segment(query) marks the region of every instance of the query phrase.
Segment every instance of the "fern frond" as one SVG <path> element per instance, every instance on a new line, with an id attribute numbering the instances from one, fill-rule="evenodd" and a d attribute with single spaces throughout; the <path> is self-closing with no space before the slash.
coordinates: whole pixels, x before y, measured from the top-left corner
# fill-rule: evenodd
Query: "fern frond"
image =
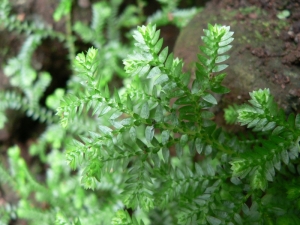
<path id="1" fill-rule="evenodd" d="M 79 21 L 75 23 L 74 27 L 73 28 L 76 33 L 86 42 L 91 42 L 96 47 L 100 49 L 102 49 L 106 43 L 106 39 L 104 29 L 108 19 L 111 14 L 111 8 L 108 4 L 107 2 L 98 2 L 92 5 L 92 21 L 90 27 L 86 25 Z"/>
<path id="2" fill-rule="evenodd" d="M 25 200 L 21 200 L 18 207 L 17 211 L 17 215 L 21 218 L 22 218 L 26 219 L 30 221 L 32 225 L 36 225 L 40 224 L 41 225 L 54 224 L 55 214 L 54 212 L 45 211 L 38 208 L 35 208 L 28 204 Z"/>
<path id="3" fill-rule="evenodd" d="M 128 176 L 130 178 L 126 180 L 123 195 L 124 193 L 124 204 L 131 208 L 135 208 L 139 207 L 145 211 L 149 211 L 149 210 L 154 208 L 155 200 L 154 196 L 153 181 L 151 178 L 154 175 L 151 175 L 151 165 L 145 161 L 135 162 L 135 168 L 130 169 Z"/>
<path id="4" fill-rule="evenodd" d="M 72 223 L 68 217 L 68 219 L 63 216 L 62 213 L 57 213 L 56 216 L 55 225 L 81 225 L 81 223 L 79 219 L 75 219 L 73 223 L 73 220 Z"/>
<path id="5" fill-rule="evenodd" d="M 0 225 L 8 225 L 10 221 L 11 215 L 10 215 L 11 213 L 9 209 L 9 206 L 8 206 L 4 204 L 1 206 L 0 207 Z"/>
<path id="6" fill-rule="evenodd" d="M 59 4 L 58 5 L 53 14 L 53 17 L 55 21 L 59 21 L 62 17 L 69 14 L 71 10 L 72 6 L 72 0 L 60 0 Z"/>
<path id="7" fill-rule="evenodd" d="M 0 92 L 0 99 L 1 103 L 0 110 L 0 115 L 2 115 L 3 119 L 2 118 L 3 125 L 6 120 L 5 111 L 7 109 L 20 110 L 27 113 L 25 114 L 35 120 L 39 120 L 40 122 L 51 123 L 56 120 L 56 118 L 52 116 L 55 114 L 51 111 L 47 109 L 33 103 L 29 101 L 25 98 L 23 98 L 21 94 L 14 92 L 7 91 L 5 92 Z"/>
<path id="8" fill-rule="evenodd" d="M 122 210 L 118 210 L 116 213 L 115 217 L 112 219 L 111 224 L 114 225 L 144 225 L 143 220 L 139 221 L 133 216 L 134 217 L 130 217 L 129 213 L 126 211 Z"/>
<path id="9" fill-rule="evenodd" d="M 118 22 L 118 15 L 119 7 L 121 6 L 122 0 L 111 0 L 109 2 L 111 10 L 110 16 L 108 18 L 107 25 L 108 23 L 107 32 L 107 36 L 108 40 L 112 41 L 116 41 L 119 40 L 120 36 L 120 33 L 118 28 L 120 28 L 120 24 Z"/>
<path id="10" fill-rule="evenodd" d="M 172 11 L 177 8 L 178 4 L 179 4 L 179 0 L 170 1 L 164 0 L 157 0 L 157 3 L 158 1 L 161 5 L 164 11 L 168 11 L 168 12 Z"/>
<path id="11" fill-rule="evenodd" d="M 35 71 L 31 66 L 31 61 L 32 55 L 35 50 L 40 43 L 41 41 L 41 36 L 39 35 L 30 35 L 24 43 L 18 57 L 10 59 L 7 64 L 4 68 L 4 72 L 6 76 L 10 77 L 11 83 L 11 84 L 15 86 L 19 86 L 21 89 L 26 90 L 31 86 L 37 75 Z"/>
<path id="12" fill-rule="evenodd" d="M 9 30 L 10 31 L 15 31 L 20 33 L 24 33 L 28 35 L 33 34 L 38 34 L 45 38 L 46 37 L 56 38 L 60 41 L 62 42 L 66 40 L 66 36 L 62 33 L 54 31 L 49 27 L 47 27 L 44 23 L 40 21 L 37 23 L 38 22 L 33 22 L 29 23 L 28 21 L 22 22 L 18 20 L 16 15 L 13 15 L 9 12 L 11 12 L 11 6 L 9 0 L 4 0 L 0 2 L 0 17 L 1 21 L 5 28 Z"/>
<path id="13" fill-rule="evenodd" d="M 51 111 L 39 106 L 39 102 L 46 89 L 49 85 L 51 81 L 51 76 L 46 72 L 42 72 L 38 74 L 31 66 L 32 55 L 37 47 L 41 42 L 42 36 L 39 34 L 33 34 L 28 36 L 21 49 L 17 57 L 9 59 L 8 64 L 4 66 L 4 74 L 10 78 L 10 82 L 13 86 L 17 87 L 22 91 L 22 95 L 15 92 L 5 91 L 7 92 L 0 93 L 0 98 L 2 102 L 0 111 L 4 114 L 5 110 L 9 108 L 17 110 L 20 109 L 25 112 L 34 119 L 38 119 L 42 122 L 46 121 L 49 123 L 55 120 Z"/>
<path id="14" fill-rule="evenodd" d="M 258 188 L 264 190 L 267 188 L 268 181 L 273 181 L 275 174 L 275 169 L 280 171 L 281 167 L 281 162 L 288 166 L 291 161 L 297 159 L 300 151 L 299 144 L 299 140 L 300 134 L 298 129 L 299 125 L 299 116 L 295 117 L 292 113 L 286 122 L 285 116 L 282 111 L 279 110 L 270 93 L 269 89 L 264 90 L 260 90 L 250 93 L 251 98 L 248 102 L 252 105 L 243 105 L 238 111 L 238 121 L 243 125 L 247 125 L 248 128 L 254 128 L 253 131 L 260 132 L 264 134 L 269 134 L 268 140 L 267 138 L 261 146 L 254 145 L 252 152 L 246 152 L 232 162 L 233 176 L 245 177 L 249 174 L 251 178 L 251 186 L 254 188 Z"/>
<path id="15" fill-rule="evenodd" d="M 234 124 L 237 123 L 239 113 L 238 115 L 238 108 L 239 108 L 238 106 L 234 104 L 235 105 L 230 105 L 228 108 L 224 109 L 224 118 L 226 122 L 226 123 L 230 124 Z"/>
<path id="16" fill-rule="evenodd" d="M 1 183 L 9 185 L 11 188 L 16 189 L 17 185 L 13 178 L 12 177 L 7 171 L 2 164 L 2 163 L 1 161 L 0 168 L 0 181 Z"/>
<path id="17" fill-rule="evenodd" d="M 64 127 L 76 120 L 79 115 L 95 119 L 95 126 L 85 130 L 69 145 L 66 153 L 68 161 L 72 169 L 78 169 L 81 176 L 81 184 L 85 189 L 102 190 L 103 179 L 115 175 L 118 179 L 118 187 L 113 192 L 123 204 L 119 209 L 125 208 L 140 209 L 145 212 L 155 209 L 170 210 L 171 205 L 178 216 L 171 219 L 177 224 L 220 224 L 224 223 L 251 224 L 261 224 L 274 221 L 272 216 L 279 218 L 282 213 L 281 209 L 267 208 L 262 197 L 272 194 L 273 181 L 287 174 L 296 172 L 294 164 L 299 154 L 299 141 L 300 116 L 291 116 L 286 120 L 283 114 L 277 108 L 267 90 L 251 93 L 250 104 L 232 108 L 229 120 L 253 127 L 257 134 L 241 135 L 235 137 L 225 132 L 212 121 L 214 115 L 209 109 L 218 103 L 213 93 L 226 93 L 228 90 L 220 84 L 227 74 L 221 72 L 228 66 L 222 63 L 230 56 L 224 55 L 231 47 L 233 33 L 225 26 L 209 25 L 203 38 L 205 45 L 199 49 L 203 52 L 198 55 L 199 61 L 197 65 L 196 78 L 190 88 L 190 74 L 182 72 L 183 62 L 167 52 L 168 48 L 161 49 L 163 40 L 159 38 L 159 33 L 154 25 L 149 24 L 134 31 L 135 51 L 124 60 L 125 71 L 128 75 L 128 83 L 123 90 L 111 93 L 108 88 L 100 85 L 97 73 L 97 56 L 103 54 L 92 48 L 85 54 L 78 54 L 74 66 L 82 84 L 82 93 L 69 93 L 64 97 L 58 110 L 58 114 Z M 134 217 L 130 217 L 127 211 L 119 210 L 112 220 L 112 224 L 140 224 Z M 195 164 L 192 159 L 199 155 L 206 157 Z M 79 217 L 82 222 L 85 217 Z"/>
<path id="18" fill-rule="evenodd" d="M 265 132 L 272 131 L 276 127 L 281 124 L 285 123 L 285 117 L 282 113 L 284 112 L 278 110 L 278 107 L 270 93 L 269 89 L 262 90 L 254 91 L 250 94 L 251 100 L 249 100 L 250 105 L 245 104 L 238 112 L 238 121 L 243 125 L 247 125 L 248 128 L 253 128 L 254 131 L 260 131 Z"/>
<path id="19" fill-rule="evenodd" d="M 198 58 L 200 62 L 196 64 L 197 66 L 196 76 L 197 86 L 201 85 L 203 89 L 210 89 L 216 93 L 225 93 L 229 90 L 221 85 L 222 80 L 225 78 L 226 74 L 218 74 L 228 66 L 225 64 L 219 64 L 230 58 L 225 53 L 233 47 L 230 44 L 233 40 L 232 36 L 233 32 L 229 31 L 230 27 L 217 25 L 213 26 L 209 24 L 208 29 L 204 29 L 205 36 L 201 37 L 205 45 L 200 47 L 202 54 L 198 54 Z"/>
<path id="20" fill-rule="evenodd" d="M 188 23 L 200 10 L 194 7 L 187 9 L 179 9 L 171 7 L 172 9 L 171 11 L 167 10 L 159 10 L 157 11 L 152 15 L 147 18 L 147 23 L 150 23 L 155 24 L 158 26 L 163 26 L 169 24 L 173 24 L 179 28 L 181 28 L 185 27 Z"/>
<path id="21" fill-rule="evenodd" d="M 124 27 L 131 28 L 140 25 L 140 23 L 144 22 L 144 16 L 142 15 L 136 15 L 141 12 L 140 11 L 139 7 L 135 5 L 127 5 L 123 13 L 119 16 L 118 21 L 120 27 Z"/>
<path id="22" fill-rule="evenodd" d="M 99 118 L 109 118 L 109 124 L 98 125 L 99 133 L 90 132 L 88 136 L 81 136 L 82 141 L 75 141 L 74 145 L 68 153 L 69 162 L 72 167 L 83 166 L 82 182 L 85 187 L 94 189 L 104 173 L 116 170 L 118 165 L 124 168 L 133 160 L 150 160 L 149 166 L 140 168 L 139 172 L 147 173 L 152 166 L 162 166 L 169 156 L 165 155 L 164 159 L 158 157 L 157 153 L 161 151 L 166 152 L 171 145 L 175 146 L 178 157 L 182 157 L 183 147 L 193 143 L 199 136 L 199 141 L 203 143 L 201 148 L 197 140 L 196 147 L 198 153 L 202 147 L 205 155 L 209 155 L 216 151 L 215 140 L 206 134 L 206 129 L 214 129 L 214 123 L 210 120 L 214 115 L 206 111 L 199 115 L 200 108 L 206 108 L 216 104 L 216 100 L 211 94 L 189 89 L 188 85 L 190 78 L 189 74 L 181 74 L 182 61 L 173 58 L 173 54 L 168 55 L 168 48 L 161 50 L 162 42 L 159 38 L 159 33 L 153 25 L 146 26 L 140 27 L 134 34 L 137 49 L 134 55 L 130 55 L 128 59 L 124 61 L 126 72 L 132 76 L 133 83 L 121 97 L 116 90 L 113 97 L 105 90 L 101 90 L 94 76 L 95 67 L 93 63 L 96 56 L 96 50 L 90 49 L 86 56 L 82 54 L 77 56 L 75 64 L 77 70 L 84 81 L 85 86 L 90 93 L 83 98 L 69 95 L 62 102 L 58 112 L 61 117 L 61 121 L 65 126 L 77 113 L 81 113 L 83 108 L 87 110 L 93 109 L 93 113 Z M 134 207 L 140 206 L 145 210 L 152 209 L 154 200 L 148 196 L 151 190 L 139 191 L 141 186 L 146 187 L 151 186 L 151 179 L 138 186 L 139 182 L 134 183 L 138 188 L 132 190 L 139 190 L 133 193 L 124 191 L 124 196 L 131 196 L 129 200 L 125 197 L 126 204 Z M 167 140 L 161 139 L 154 132 L 159 129 L 169 131 Z M 179 113 L 179 119 L 191 120 L 178 129 L 177 109 Z M 172 98 L 178 98 L 172 107 L 168 104 Z M 181 138 L 175 138 L 175 133 L 181 133 Z M 227 34 L 228 29 L 221 32 L 221 36 Z M 135 170 L 128 169 L 129 176 Z M 200 126 L 204 127 L 203 132 L 199 132 Z M 219 138 L 220 132 L 215 136 Z M 170 92 L 171 87 L 175 92 Z M 140 182 L 142 177 L 138 175 Z M 137 107 L 132 107 L 134 103 Z M 149 177 L 154 176 L 149 173 Z"/>

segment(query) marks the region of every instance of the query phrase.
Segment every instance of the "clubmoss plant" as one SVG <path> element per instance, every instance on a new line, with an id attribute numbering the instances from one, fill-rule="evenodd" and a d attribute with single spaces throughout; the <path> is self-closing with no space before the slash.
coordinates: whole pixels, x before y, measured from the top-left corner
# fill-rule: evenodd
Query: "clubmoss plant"
<path id="1" fill-rule="evenodd" d="M 77 137 L 68 148 L 67 159 L 72 168 L 81 170 L 81 185 L 96 191 L 102 183 L 103 178 L 118 174 L 120 178 L 118 198 L 122 203 L 112 220 L 112 224 L 144 224 L 146 220 L 137 219 L 138 212 L 148 215 L 151 224 L 299 224 L 299 187 L 297 187 L 299 170 L 299 156 L 300 116 L 291 114 L 287 119 L 283 111 L 279 109 L 268 89 L 253 91 L 250 95 L 251 99 L 248 104 L 228 108 L 225 112 L 226 121 L 239 123 L 253 129 L 247 136 L 233 136 L 217 126 L 212 119 L 214 115 L 210 109 L 218 103 L 213 93 L 224 94 L 229 90 L 220 84 L 226 75 L 222 71 L 228 66 L 222 63 L 230 56 L 225 54 L 231 47 L 233 33 L 225 26 L 209 25 L 203 38 L 205 45 L 200 47 L 201 52 L 198 56 L 197 70 L 191 86 L 189 73 L 182 73 L 183 62 L 167 52 L 168 48 L 161 49 L 162 41 L 156 28 L 151 25 L 139 27 L 134 33 L 136 50 L 124 60 L 125 70 L 131 80 L 125 88 L 110 93 L 107 88 L 101 91 L 93 75 L 96 69 L 93 65 L 97 53 L 96 49 L 90 49 L 86 54 L 81 54 L 76 57 L 75 68 L 79 69 L 87 91 L 83 96 L 67 95 L 62 101 L 57 113 L 61 118 L 62 127 L 66 127 L 84 111 L 88 112 L 97 119 L 97 129 Z"/>
<path id="2" fill-rule="evenodd" d="M 30 59 L 33 50 L 26 51 L 11 61 L 6 69 L 14 84 L 20 88 L 20 92 L 3 92 L 1 98 L 4 103 L 0 105 L 2 112 L 7 108 L 22 109 L 34 118 L 39 118 L 48 124 L 45 131 L 36 143 L 31 145 L 30 152 L 46 164 L 46 173 L 42 180 L 34 175 L 22 157 L 18 145 L 8 148 L 9 169 L 0 163 L 0 183 L 13 189 L 19 196 L 18 204 L 0 203 L 0 224 L 9 224 L 11 219 L 25 219 L 31 224 L 79 225 L 85 224 L 140 225 L 156 224 L 172 225 L 212 224 L 300 224 L 299 152 L 300 116 L 292 114 L 287 117 L 274 101 L 268 89 L 252 91 L 249 103 L 239 106 L 234 105 L 225 110 L 225 118 L 230 123 L 237 123 L 252 129 L 249 133 L 241 135 L 230 134 L 214 123 L 212 108 L 217 105 L 216 94 L 226 94 L 229 90 L 221 84 L 226 75 L 224 71 L 234 33 L 227 26 L 209 25 L 202 38 L 204 44 L 200 49 L 195 76 L 182 72 L 183 61 L 168 53 L 168 47 L 162 49 L 163 41 L 155 25 L 141 26 L 133 32 L 134 48 L 124 61 L 125 87 L 110 92 L 107 82 L 103 83 L 102 76 L 106 74 L 98 60 L 106 58 L 100 47 L 106 48 L 101 38 L 94 43 L 97 48 L 91 48 L 86 52 L 73 57 L 72 66 L 74 75 L 69 82 L 66 90 L 58 89 L 47 100 L 47 107 L 44 112 L 38 103 L 41 96 L 32 93 L 42 93 L 50 77 L 48 73 L 35 73 L 26 59 Z M 68 0 L 63 0 L 55 15 L 57 19 L 69 12 Z M 26 46 L 36 46 L 42 38 L 34 33 L 28 37 Z M 92 27 L 89 31 L 95 37 L 104 30 Z M 109 4 L 101 2 L 101 9 L 106 10 Z M 69 49 L 72 38 L 65 38 Z M 28 75 L 27 83 L 21 80 Z M 54 108 L 57 116 L 53 117 Z M 0 118 L 6 118 L 3 113 Z"/>
<path id="3" fill-rule="evenodd" d="M 133 47 L 132 39 L 130 33 L 132 29 L 146 21 L 143 10 L 146 2 L 142 0 L 138 0 L 139 5 L 127 5 L 120 14 L 122 0 L 100 1 L 92 4 L 91 24 L 85 24 L 80 21 L 76 21 L 72 24 L 72 7 L 75 3 L 71 0 L 61 0 L 58 5 L 53 15 L 54 21 L 59 22 L 63 17 L 66 21 L 65 28 L 65 32 L 54 31 L 49 24 L 42 21 L 22 21 L 18 20 L 17 15 L 12 14 L 12 7 L 9 0 L 4 0 L 0 2 L 0 9 L 1 29 L 7 29 L 7 30 L 25 35 L 25 40 L 18 55 L 7 60 L 3 67 L 4 74 L 10 78 L 10 84 L 17 89 L 10 91 L 0 90 L 0 98 L 1 102 L 0 111 L 0 128 L 3 128 L 6 121 L 5 110 L 10 109 L 20 110 L 27 113 L 29 117 L 40 120 L 42 122 L 52 123 L 53 119 L 53 112 L 47 108 L 56 108 L 50 103 L 46 108 L 40 106 L 39 102 L 52 80 L 51 74 L 46 71 L 40 71 L 34 68 L 32 60 L 33 54 L 46 38 L 56 39 L 63 43 L 69 54 L 68 55 L 70 62 L 74 61 L 77 50 L 75 45 L 75 41 L 81 40 L 86 43 L 93 45 L 98 49 L 97 60 L 97 65 L 100 69 L 96 72 L 99 84 L 103 87 L 116 75 L 123 79 L 127 76 L 122 67 L 122 61 Z M 170 12 L 182 12 L 178 8 L 179 0 L 172 3 L 164 2 L 160 3 L 164 9 L 164 15 Z M 197 11 L 194 7 L 190 13 L 181 15 L 179 19 L 180 23 L 175 23 L 179 28 L 186 24 Z M 78 92 L 77 87 L 80 82 L 77 76 L 71 76 L 67 88 L 69 91 Z M 174 21 L 168 20 L 164 17 L 158 17 L 155 21 L 164 25 Z M 72 75 L 77 72 L 72 70 Z M 129 32 L 123 32 L 125 28 Z M 73 70 L 71 62 L 69 66 Z M 126 44 L 122 43 L 123 38 Z M 53 99 L 54 96 L 48 96 Z"/>
<path id="4" fill-rule="evenodd" d="M 21 155 L 25 152 L 19 145 L 13 145 L 8 149 L 1 153 L 0 172 L 0 224 L 23 223 L 25 219 L 28 224 L 111 224 L 116 215 L 117 210 L 123 208 L 124 204 L 117 195 L 123 191 L 122 184 L 123 179 L 121 171 L 102 178 L 102 183 L 97 185 L 94 192 L 84 189 L 80 184 L 80 176 L 84 170 L 79 168 L 74 172 L 65 162 L 66 149 L 72 143 L 74 138 L 87 136 L 91 133 L 99 132 L 98 124 L 104 122 L 91 114 L 87 107 L 81 109 L 80 114 L 74 114 L 66 129 L 59 124 L 59 117 L 55 115 L 56 108 L 60 106 L 60 100 L 73 95 L 84 99 L 89 89 L 86 83 L 86 75 L 94 77 L 94 83 L 101 91 L 106 90 L 105 86 L 111 79 L 113 75 L 119 75 L 122 79 L 127 76 L 121 65 L 123 59 L 133 47 L 132 38 L 126 40 L 124 44 L 120 44 L 121 40 L 128 37 L 132 28 L 145 22 L 146 18 L 143 14 L 144 1 L 140 0 L 138 6 L 130 5 L 126 6 L 123 11 L 119 10 L 123 1 L 117 0 L 95 2 L 92 6 L 92 22 L 88 25 L 77 21 L 73 24 L 71 14 L 75 1 L 69 0 L 61 0 L 54 14 L 54 21 L 64 18 L 66 22 L 66 32 L 56 32 L 42 20 L 32 21 L 20 21 L 12 12 L 11 1 L 3 0 L 0 4 L 1 29 L 6 29 L 24 36 L 25 40 L 18 55 L 7 60 L 3 66 L 4 73 L 9 77 L 11 84 L 10 90 L 0 90 L 0 129 L 10 122 L 7 110 L 15 110 L 45 125 L 45 131 L 36 139 L 32 137 L 29 149 L 29 154 L 40 162 L 31 166 Z M 63 43 L 68 52 L 66 56 L 70 61 L 71 76 L 65 89 L 58 88 L 49 96 L 43 96 L 52 81 L 52 74 L 46 71 L 41 71 L 34 68 L 33 57 L 34 53 L 46 38 L 55 39 Z M 90 51 L 89 58 L 80 53 L 75 61 L 77 49 L 76 41 L 80 39 L 96 47 Z M 146 221 L 149 215 L 138 209 L 134 215 Z M 10 202 L 12 194 L 16 194 L 14 202 Z M 120 31 L 125 28 L 129 30 L 128 34 Z M 40 103 L 46 97 L 45 104 Z M 2 158 L 2 153 L 8 158 Z"/>

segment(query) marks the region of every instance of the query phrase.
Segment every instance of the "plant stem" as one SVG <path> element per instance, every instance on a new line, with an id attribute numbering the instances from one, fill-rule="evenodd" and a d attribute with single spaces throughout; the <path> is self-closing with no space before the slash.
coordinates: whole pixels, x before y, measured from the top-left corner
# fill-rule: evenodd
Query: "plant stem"
<path id="1" fill-rule="evenodd" d="M 71 62 L 73 62 L 76 56 L 76 54 L 74 42 L 74 38 L 72 34 L 72 25 L 71 12 L 66 15 L 66 32 L 67 38 L 66 36 L 67 45 L 69 52 L 69 58 Z"/>

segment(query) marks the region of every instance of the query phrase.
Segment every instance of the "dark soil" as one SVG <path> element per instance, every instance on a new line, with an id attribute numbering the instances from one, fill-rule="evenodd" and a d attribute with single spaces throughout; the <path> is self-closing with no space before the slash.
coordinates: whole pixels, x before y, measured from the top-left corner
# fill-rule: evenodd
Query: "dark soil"
<path id="1" fill-rule="evenodd" d="M 195 69 L 193 62 L 197 61 L 197 55 L 199 52 L 198 46 L 202 44 L 201 35 L 203 35 L 203 29 L 207 28 L 207 23 L 216 24 L 214 23 L 230 26 L 234 34 L 233 46 L 229 53 L 230 58 L 226 63 L 230 65 L 226 70 L 227 76 L 224 81 L 224 85 L 230 88 L 230 93 L 219 97 L 221 102 L 216 109 L 216 120 L 218 124 L 224 126 L 223 109 L 229 105 L 235 103 L 241 104 L 249 99 L 249 92 L 259 89 L 268 88 L 275 97 L 278 104 L 283 107 L 287 114 L 293 112 L 299 112 L 300 108 L 300 24 L 300 2 L 295 0 L 225 0 L 221 1 L 213 0 L 206 5 L 205 10 L 198 14 L 181 33 L 177 41 L 175 48 L 175 55 L 185 60 L 185 69 Z M 279 19 L 277 15 L 284 10 L 287 10 L 290 14 L 286 19 Z M 226 127 L 233 130 L 240 130 L 236 127 Z"/>

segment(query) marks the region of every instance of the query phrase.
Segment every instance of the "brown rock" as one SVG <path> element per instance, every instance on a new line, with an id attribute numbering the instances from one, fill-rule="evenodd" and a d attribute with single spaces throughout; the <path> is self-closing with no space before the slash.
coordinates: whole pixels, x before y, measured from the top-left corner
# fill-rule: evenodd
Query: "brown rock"
<path id="1" fill-rule="evenodd" d="M 228 53 L 231 57 L 225 62 L 230 65 L 226 70 L 227 76 L 223 82 L 231 91 L 230 93 L 220 97 L 220 103 L 216 111 L 220 111 L 229 104 L 245 102 L 249 97 L 248 93 L 258 89 L 269 88 L 279 105 L 284 108 L 286 112 L 299 111 L 300 105 L 291 104 L 291 97 L 290 90 L 300 90 L 300 61 L 298 55 L 298 49 L 293 39 L 284 40 L 280 34 L 283 32 L 288 33 L 292 21 L 283 21 L 274 16 L 274 12 L 266 11 L 259 7 L 249 5 L 247 8 L 217 7 L 214 1 L 208 4 L 206 8 L 195 17 L 181 32 L 175 46 L 174 51 L 176 56 L 184 59 L 185 65 L 184 70 L 195 70 L 195 64 L 199 50 L 198 46 L 202 44 L 201 36 L 204 35 L 203 29 L 207 29 L 207 23 L 216 24 L 214 23 L 230 26 L 231 30 L 235 32 L 234 36 L 233 47 Z M 236 16 L 242 14 L 243 17 Z"/>

